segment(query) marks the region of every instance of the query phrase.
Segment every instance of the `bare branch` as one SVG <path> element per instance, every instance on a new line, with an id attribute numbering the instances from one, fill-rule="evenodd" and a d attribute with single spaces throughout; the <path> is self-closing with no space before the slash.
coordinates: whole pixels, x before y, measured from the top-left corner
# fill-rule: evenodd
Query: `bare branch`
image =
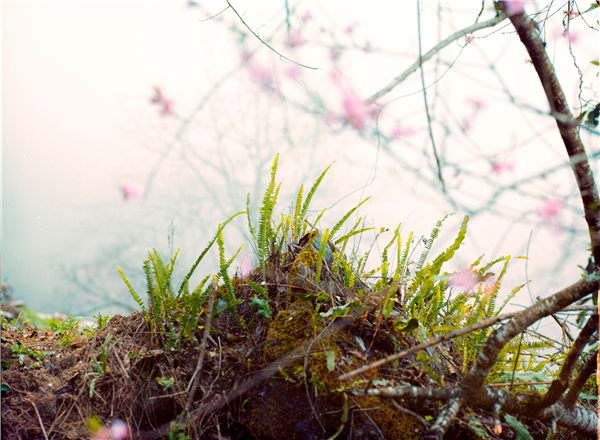
<path id="1" fill-rule="evenodd" d="M 405 80 L 408 76 L 416 71 L 422 63 L 426 62 L 444 48 L 453 42 L 461 38 L 478 30 L 494 26 L 502 21 L 507 17 L 503 14 L 497 14 L 494 18 L 480 23 L 476 23 L 454 33 L 439 43 L 427 52 L 402 73 L 392 80 L 389 84 L 366 99 L 366 102 L 371 102 L 375 101 L 384 95 L 388 93 L 399 84 Z"/>

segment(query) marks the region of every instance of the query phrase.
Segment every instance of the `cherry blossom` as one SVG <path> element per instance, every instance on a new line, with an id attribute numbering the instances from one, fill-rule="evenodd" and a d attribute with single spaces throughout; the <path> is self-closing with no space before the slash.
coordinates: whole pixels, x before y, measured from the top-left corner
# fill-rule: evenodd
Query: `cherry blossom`
<path id="1" fill-rule="evenodd" d="M 571 29 L 565 29 L 562 33 L 562 37 L 566 38 L 570 45 L 576 42 L 578 38 L 578 33 Z"/>
<path id="2" fill-rule="evenodd" d="M 465 36 L 465 43 L 468 44 L 472 43 L 474 40 L 474 36 L 471 34 Z"/>
<path id="3" fill-rule="evenodd" d="M 372 114 L 372 109 L 360 99 L 351 91 L 348 90 L 344 92 L 343 99 L 343 106 L 345 114 L 345 120 L 356 129 L 361 130 L 365 127 L 365 119 Z"/>
<path id="4" fill-rule="evenodd" d="M 137 183 L 126 179 L 122 179 L 120 183 L 120 189 L 122 193 L 123 200 L 136 200 L 141 198 L 142 194 L 142 187 Z"/>
<path id="5" fill-rule="evenodd" d="M 251 274 L 253 267 L 253 261 L 252 254 L 249 253 L 245 254 L 239 259 L 237 271 L 240 277 L 244 278 L 249 276 Z"/>
<path id="6" fill-rule="evenodd" d="M 307 42 L 306 41 L 299 31 L 297 29 L 290 34 L 287 44 L 289 47 L 298 47 L 303 45 Z"/>
<path id="7" fill-rule="evenodd" d="M 495 174 L 499 175 L 505 172 L 513 170 L 515 165 L 513 162 L 501 161 L 495 161 L 491 163 L 492 170 Z"/>
<path id="8" fill-rule="evenodd" d="M 412 127 L 405 127 L 399 124 L 397 124 L 397 125 L 393 127 L 388 137 L 392 140 L 405 136 L 410 136 L 414 135 L 415 131 Z"/>
<path id="9" fill-rule="evenodd" d="M 525 0 L 506 0 L 504 3 L 506 10 L 506 12 L 510 15 L 512 15 L 520 13 L 524 11 Z"/>
<path id="10" fill-rule="evenodd" d="M 310 11 L 306 11 L 301 17 L 302 21 L 306 22 L 312 19 L 312 13 Z"/>
<path id="11" fill-rule="evenodd" d="M 157 104 L 161 106 L 160 112 L 161 116 L 166 116 L 170 115 L 174 113 L 173 106 L 173 100 L 171 99 L 165 98 L 160 87 L 154 87 L 154 95 L 152 96 L 151 101 L 153 104 Z"/>
<path id="12" fill-rule="evenodd" d="M 554 221 L 559 215 L 561 209 L 564 203 L 564 199 L 560 199 L 556 198 L 558 199 L 553 199 L 549 200 L 542 204 L 538 210 L 538 214 L 544 221 L 549 222 Z"/>
<path id="13" fill-rule="evenodd" d="M 123 440 L 128 438 L 130 433 L 128 425 L 123 421 L 118 419 L 113 422 L 109 428 L 105 427 L 100 428 L 97 432 L 94 433 L 92 440 Z"/>
<path id="14" fill-rule="evenodd" d="M 455 273 L 450 277 L 450 286 L 460 289 L 466 292 L 470 291 L 473 287 L 479 283 L 479 279 L 477 273 L 473 269 L 469 268 Z"/>

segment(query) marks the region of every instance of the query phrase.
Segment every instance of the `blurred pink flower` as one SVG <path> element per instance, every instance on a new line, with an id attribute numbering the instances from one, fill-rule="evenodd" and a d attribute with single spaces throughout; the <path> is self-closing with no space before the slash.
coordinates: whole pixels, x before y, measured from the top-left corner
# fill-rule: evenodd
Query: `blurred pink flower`
<path id="1" fill-rule="evenodd" d="M 166 116 L 174 113 L 173 106 L 173 100 L 165 98 L 160 87 L 154 87 L 154 94 L 150 101 L 154 104 L 160 104 L 161 108 L 160 112 L 161 116 Z"/>
<path id="2" fill-rule="evenodd" d="M 466 292 L 470 291 L 474 286 L 478 284 L 479 278 L 476 272 L 470 268 L 455 273 L 451 275 L 449 284 L 453 287 L 458 288 Z"/>
<path id="3" fill-rule="evenodd" d="M 289 37 L 287 44 L 290 47 L 298 47 L 303 45 L 307 42 L 298 30 L 294 30 Z"/>
<path id="4" fill-rule="evenodd" d="M 514 163 L 505 161 L 495 161 L 491 163 L 492 169 L 493 172 L 498 175 L 502 174 L 504 172 L 513 170 L 515 165 Z"/>
<path id="5" fill-rule="evenodd" d="M 410 136 L 414 135 L 415 131 L 412 127 L 403 127 L 402 125 L 398 124 L 391 130 L 389 137 L 389 138 L 393 140 L 398 138 L 402 136 Z"/>
<path id="6" fill-rule="evenodd" d="M 92 440 L 123 440 L 128 438 L 130 433 L 128 425 L 124 421 L 117 419 L 111 424 L 110 428 L 103 427 L 96 431 L 92 437 Z"/>
<path id="7" fill-rule="evenodd" d="M 564 14 L 569 16 L 569 18 L 574 18 L 580 15 L 579 12 L 575 11 L 576 10 L 572 10 L 570 11 L 563 11 L 563 15 Z"/>
<path id="8" fill-rule="evenodd" d="M 474 36 L 471 34 L 465 36 L 465 43 L 468 44 L 472 43 L 474 39 Z"/>
<path id="9" fill-rule="evenodd" d="M 577 32 L 573 30 L 565 29 L 562 33 L 562 37 L 566 38 L 569 43 L 572 44 L 576 42 L 578 38 L 578 34 Z"/>
<path id="10" fill-rule="evenodd" d="M 301 17 L 302 21 L 306 22 L 312 18 L 312 16 L 311 12 L 307 10 Z"/>
<path id="11" fill-rule="evenodd" d="M 477 110 L 485 109 L 486 105 L 485 101 L 479 98 L 473 98 L 466 100 L 471 103 L 471 105 Z"/>
<path id="12" fill-rule="evenodd" d="M 285 74 L 290 78 L 295 80 L 296 79 L 298 78 L 300 70 L 298 66 L 294 64 L 289 66 L 285 69 Z"/>
<path id="13" fill-rule="evenodd" d="M 506 12 L 510 15 L 512 15 L 520 13 L 524 11 L 525 0 L 506 0 L 504 3 L 506 8 Z"/>
<path id="14" fill-rule="evenodd" d="M 162 107 L 161 112 L 160 112 L 162 116 L 166 116 L 174 113 L 173 106 L 173 100 L 171 99 L 164 99 L 162 103 Z"/>
<path id="15" fill-rule="evenodd" d="M 251 64 L 249 67 L 249 71 L 252 78 L 256 81 L 266 86 L 270 86 L 272 81 L 272 75 L 270 71 L 264 67 L 256 64 Z"/>
<path id="16" fill-rule="evenodd" d="M 120 187 L 122 195 L 123 200 L 136 200 L 141 198 L 142 192 L 142 187 L 138 184 L 129 180 L 123 179 L 120 183 Z"/>
<path id="17" fill-rule="evenodd" d="M 561 209 L 564 203 L 564 199 L 552 199 L 543 203 L 538 210 L 538 214 L 543 220 L 548 222 L 556 219 L 560 213 L 560 209 Z"/>
<path id="18" fill-rule="evenodd" d="M 341 74 L 336 68 L 329 73 L 329 76 L 331 80 L 334 84 L 340 84 Z"/>
<path id="19" fill-rule="evenodd" d="M 352 24 L 347 26 L 346 27 L 344 30 L 345 33 L 349 34 L 353 33 L 355 28 L 357 24 L 355 23 Z"/>
<path id="20" fill-rule="evenodd" d="M 252 254 L 248 253 L 242 256 L 239 261 L 237 271 L 240 277 L 243 278 L 248 277 L 251 273 L 253 269 L 254 264 L 253 263 L 253 259 Z"/>
<path id="21" fill-rule="evenodd" d="M 344 91 L 343 100 L 343 106 L 345 113 L 345 120 L 356 129 L 361 130 L 365 127 L 365 119 L 372 114 L 372 109 L 355 95 L 352 91 Z"/>

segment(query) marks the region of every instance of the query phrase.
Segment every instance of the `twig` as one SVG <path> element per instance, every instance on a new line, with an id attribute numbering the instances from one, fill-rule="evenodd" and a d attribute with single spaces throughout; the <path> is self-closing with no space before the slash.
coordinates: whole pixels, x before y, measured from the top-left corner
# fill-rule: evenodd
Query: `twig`
<path id="1" fill-rule="evenodd" d="M 435 160 L 436 161 L 438 178 L 441 184 L 443 193 L 446 193 L 445 183 L 443 178 L 439 156 L 437 150 L 434 135 L 433 137 L 432 122 L 427 97 L 427 92 L 425 84 L 424 72 L 423 68 L 422 55 L 421 20 L 420 10 L 421 8 L 421 1 L 417 0 L 417 19 L 418 41 L 419 68 L 425 109 L 428 127 L 428 131 L 431 142 Z"/>
<path id="2" fill-rule="evenodd" d="M 44 436 L 45 439 L 48 440 L 48 437 L 42 421 L 38 410 L 34 402 L 28 399 L 24 399 L 26 400 L 32 405 L 35 411 L 38 421 L 43 432 Z"/>
<path id="3" fill-rule="evenodd" d="M 193 400 L 194 395 L 197 388 L 205 354 L 208 337 L 210 331 L 216 286 L 216 281 L 213 279 L 208 301 L 208 305 L 207 314 L 204 325 L 205 327 L 196 368 L 188 385 L 187 389 L 189 392 L 188 398 L 186 404 L 186 412 L 189 413 Z"/>
<path id="4" fill-rule="evenodd" d="M 416 71 L 419 66 L 430 59 L 436 54 L 448 45 L 462 37 L 481 29 L 494 26 L 502 21 L 506 18 L 506 14 L 498 14 L 493 18 L 484 22 L 476 23 L 454 33 L 439 43 L 427 52 L 410 66 L 403 72 L 395 78 L 386 86 L 378 91 L 368 98 L 367 97 L 366 102 L 371 102 L 375 101 L 384 95 L 388 93 L 399 84 L 405 80 L 409 75 Z"/>
<path id="5" fill-rule="evenodd" d="M 230 7 L 240 20 L 244 26 L 248 29 L 251 34 L 272 51 L 278 55 L 283 59 L 290 62 L 302 67 L 315 70 L 318 70 L 318 68 L 309 66 L 295 61 L 287 57 L 279 52 L 266 42 L 254 31 L 250 27 L 244 20 L 235 8 L 231 4 L 228 0 L 227 2 L 229 9 Z"/>

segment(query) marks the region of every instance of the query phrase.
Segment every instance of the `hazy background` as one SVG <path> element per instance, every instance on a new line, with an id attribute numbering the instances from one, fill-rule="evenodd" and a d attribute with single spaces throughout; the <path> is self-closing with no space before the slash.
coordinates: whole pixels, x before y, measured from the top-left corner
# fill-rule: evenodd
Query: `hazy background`
<path id="1" fill-rule="evenodd" d="M 325 167 L 335 161 L 312 207 L 332 207 L 331 222 L 367 195 L 373 197 L 361 211 L 371 225 L 393 228 L 402 221 L 404 238 L 411 231 L 428 235 L 435 222 L 452 210 L 458 214 L 448 221 L 434 253 L 455 236 L 466 205 L 473 211 L 468 237 L 452 271 L 469 266 L 478 256 L 529 255 L 529 261 L 516 260 L 504 284 L 506 289 L 533 280 L 515 302 L 529 305 L 530 295 L 543 297 L 577 280 L 588 255 L 589 241 L 579 199 L 560 138 L 551 119 L 526 108 L 525 103 L 545 113 L 547 105 L 526 54 L 509 27 L 482 30 L 472 44 L 453 43 L 425 69 L 438 123 L 436 135 L 446 163 L 445 177 L 459 209 L 438 193 L 418 72 L 382 100 L 387 104 L 377 126 L 373 119 L 364 131 L 355 130 L 341 121 L 341 89 L 330 79 L 334 69 L 362 99 L 379 90 L 417 58 L 416 7 L 412 2 L 307 1 L 294 2 L 293 29 L 299 29 L 306 42 L 299 47 L 285 46 L 286 15 L 283 1 L 233 2 L 250 27 L 267 37 L 279 51 L 318 70 L 300 69 L 295 79 L 285 73 L 293 65 L 266 48 L 252 36 L 240 37 L 243 26 L 231 10 L 207 21 L 227 5 L 221 2 L 206 2 L 200 7 L 181 2 L 3 2 L 2 7 L 2 278 L 35 311 L 70 313 L 127 312 L 133 304 L 115 268 L 119 264 L 142 292 L 141 266 L 148 249 L 157 248 L 168 255 L 168 225 L 174 225 L 174 246 L 182 248 L 178 268 L 185 272 L 226 217 L 245 208 L 246 193 L 253 193 L 253 206 L 261 195 L 275 153 L 280 152 L 281 210 L 286 209 L 301 182 L 309 186 Z M 482 2 L 466 0 L 441 11 L 437 2 L 426 1 L 422 11 L 423 52 L 454 31 L 473 23 Z M 579 74 L 560 31 L 563 5 L 555 4 L 547 15 L 548 48 L 572 105 L 579 105 Z M 584 77 L 583 98 L 597 97 L 597 70 L 589 61 L 597 58 L 597 36 L 581 27 L 574 47 Z M 555 197 L 566 200 L 554 224 L 538 215 L 541 205 Z M 244 241 L 245 218 L 225 230 L 230 254 Z M 160 116 L 160 107 L 150 102 L 155 85 L 173 102 L 174 115 Z M 140 200 L 124 200 L 119 185 L 125 179 L 139 184 L 146 191 Z M 489 210 L 482 208 L 495 188 L 532 177 L 537 177 L 494 199 Z M 372 134 L 378 129 L 385 135 L 397 122 L 414 132 L 383 142 Z M 262 66 L 273 75 L 276 92 L 261 83 L 251 66 Z M 514 169 L 495 176 L 490 167 L 492 159 L 513 164 Z M 598 135 L 582 133 L 588 152 L 598 155 Z M 332 41 L 344 51 L 343 59 L 332 62 Z M 508 84 L 519 105 L 509 103 L 505 90 Z M 198 272 L 214 270 L 213 255 Z M 252 51 L 252 64 L 243 64 L 244 51 Z M 481 20 L 492 17 L 489 1 Z M 484 102 L 482 110 L 474 110 L 473 101 Z M 541 177 L 542 170 L 558 169 Z M 592 164 L 598 177 L 597 159 Z"/>

